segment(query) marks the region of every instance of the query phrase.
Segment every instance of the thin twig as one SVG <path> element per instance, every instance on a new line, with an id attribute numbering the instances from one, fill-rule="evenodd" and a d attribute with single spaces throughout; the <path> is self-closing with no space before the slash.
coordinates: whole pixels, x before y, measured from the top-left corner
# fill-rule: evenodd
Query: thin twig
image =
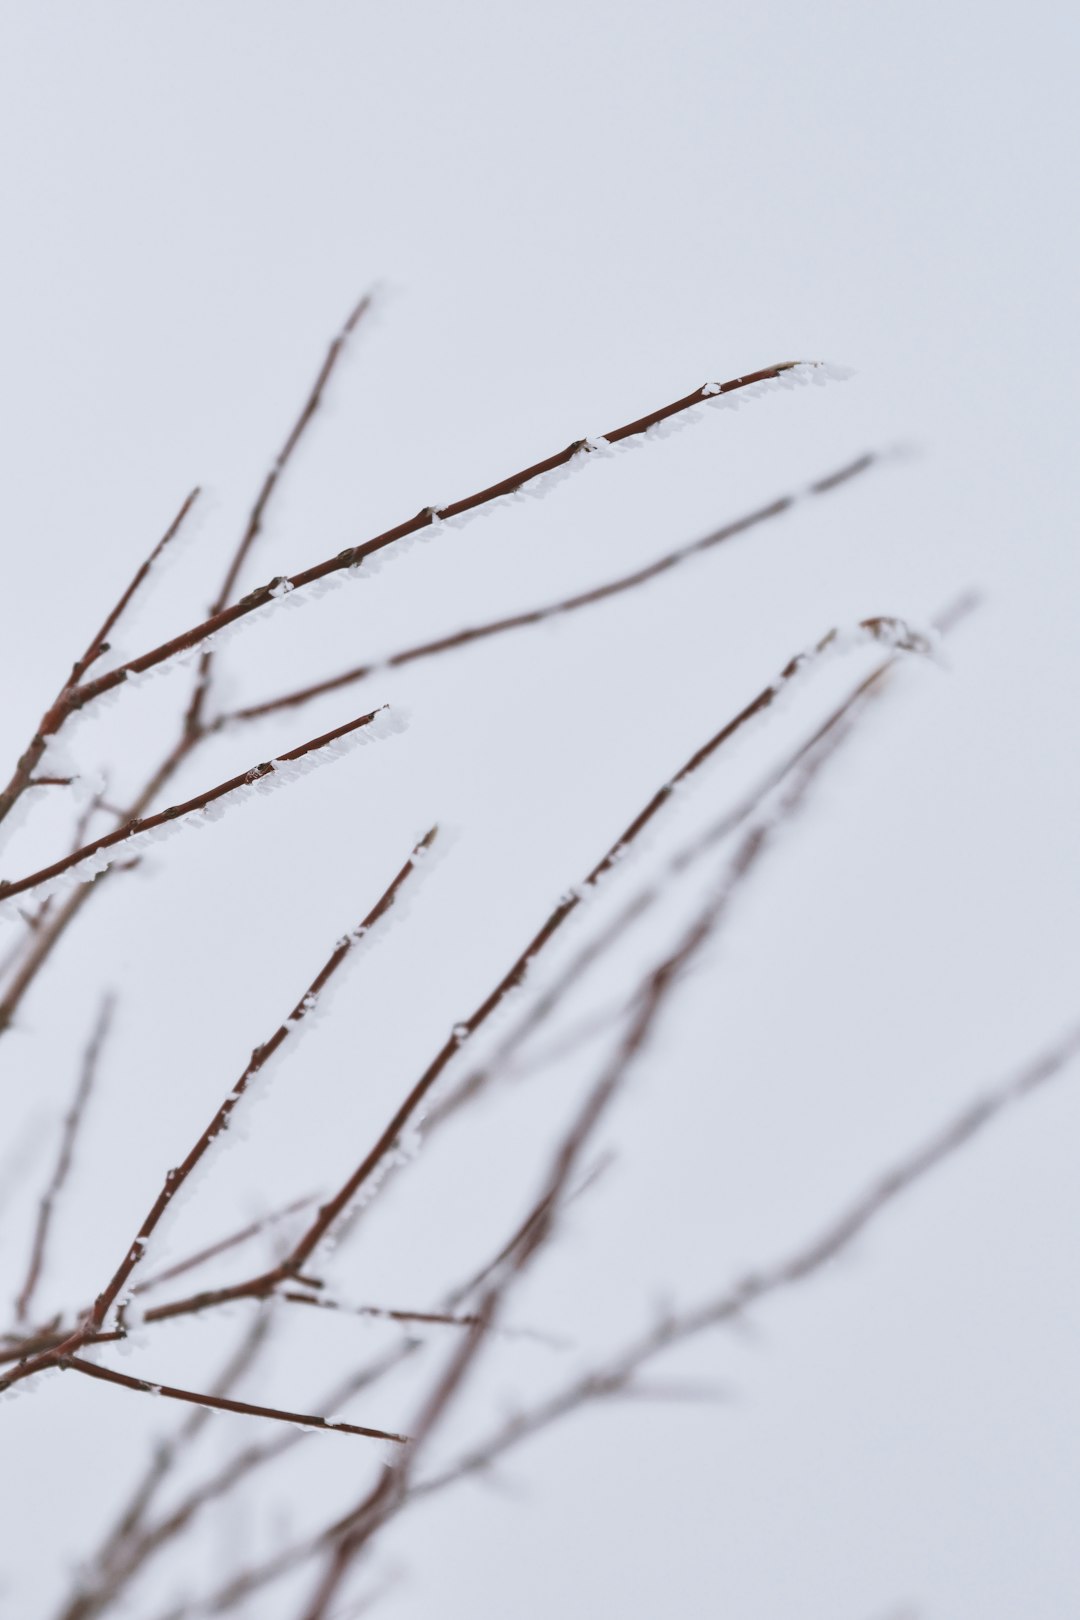
<path id="1" fill-rule="evenodd" d="M 565 895 L 500 980 L 468 1017 L 455 1025 L 445 1042 L 412 1087 L 364 1159 L 326 1204 L 294 1247 L 289 1263 L 301 1267 L 387 1157 L 451 1061 L 523 980 L 530 966 L 584 899 L 622 859 L 673 795 L 728 741 L 753 719 L 768 709 L 792 680 L 818 655 L 835 643 L 838 634 L 834 629 L 821 639 L 809 655 L 803 653 L 790 660 L 778 677 L 696 751 L 661 786 L 574 890 Z M 864 621 L 859 628 L 864 635 L 888 641 L 893 646 L 922 650 L 922 643 L 896 620 L 877 618 Z"/>
<path id="2" fill-rule="evenodd" d="M 1019 1074 L 980 1096 L 885 1173 L 810 1240 L 779 1261 L 739 1280 L 730 1288 L 699 1305 L 668 1316 L 608 1362 L 577 1379 L 529 1412 L 517 1417 L 440 1474 L 415 1486 L 412 1495 L 423 1496 L 489 1466 L 501 1453 L 596 1398 L 625 1392 L 639 1368 L 669 1349 L 708 1330 L 733 1323 L 765 1299 L 811 1279 L 851 1246 L 879 1216 L 967 1145 L 1008 1110 L 1037 1093 L 1080 1054 L 1080 1029 L 1078 1025 L 1022 1069 Z"/>
<path id="3" fill-rule="evenodd" d="M 56 735 L 72 711 L 73 697 L 89 668 L 108 648 L 108 637 L 165 548 L 175 536 L 199 494 L 197 487 L 187 496 L 169 527 L 139 568 L 81 657 L 77 659 L 67 680 L 51 706 L 42 717 L 34 736 L 18 762 L 12 778 L 0 794 L 0 823 L 8 815 L 32 780 L 51 738 Z"/>
<path id="4" fill-rule="evenodd" d="M 647 432 L 671 418 L 743 388 L 783 378 L 787 373 L 802 377 L 802 367 L 811 367 L 816 363 L 792 361 L 773 365 L 721 384 L 709 384 L 605 434 L 603 440 L 576 440 L 556 453 L 444 507 L 423 507 L 416 515 L 375 536 L 292 575 L 279 576 L 178 635 L 101 676 L 74 689 L 66 699 L 66 713 L 72 713 L 122 684 L 129 676 L 142 673 L 199 646 L 221 630 L 273 602 L 275 598 L 351 569 L 358 570 L 365 560 L 397 542 L 441 522 L 453 520 L 522 490 L 528 484 L 569 464 L 579 455 L 583 457 Z"/>
<path id="5" fill-rule="evenodd" d="M 314 1203 L 314 1195 L 306 1195 L 250 1223 L 216 1242 L 157 1272 L 133 1286 L 132 1294 L 142 1295 L 244 1243 L 281 1221 Z"/>
<path id="6" fill-rule="evenodd" d="M 355 306 L 330 344 L 314 383 L 282 447 L 265 477 L 251 509 L 246 525 L 229 564 L 221 587 L 211 607 L 211 615 L 221 612 L 230 602 L 247 558 L 262 528 L 267 509 L 280 479 L 321 404 L 325 390 L 350 337 L 371 306 L 371 294 L 365 294 Z M 208 649 L 201 658 L 198 675 L 184 719 L 185 731 L 199 730 L 210 685 L 213 653 Z"/>
<path id="7" fill-rule="evenodd" d="M 197 816 L 229 795 L 240 792 L 273 777 L 282 767 L 305 759 L 372 725 L 381 714 L 388 713 L 387 706 L 383 705 L 300 745 L 270 761 L 262 762 L 187 800 L 144 818 L 133 820 L 21 879 L 11 882 L 0 881 L 0 902 L 39 888 L 44 884 L 75 870 L 85 863 L 123 846 L 136 837 L 170 825 L 188 816 Z M 86 877 L 96 877 L 102 869 L 96 864 Z"/>
<path id="8" fill-rule="evenodd" d="M 106 1317 L 145 1255 L 150 1241 L 164 1214 L 198 1165 L 230 1125 L 232 1115 L 271 1058 L 294 1031 L 315 1009 L 322 991 L 356 947 L 389 912 L 402 889 L 433 842 L 437 831 L 433 827 L 416 843 L 411 854 L 361 923 L 339 941 L 287 1018 L 264 1044 L 255 1048 L 244 1070 L 180 1165 L 169 1171 L 158 1195 L 123 1258 L 81 1325 L 58 1345 L 45 1350 L 20 1365 L 0 1383 L 0 1390 L 65 1359 L 90 1342 L 100 1342 Z M 164 1319 L 177 1313 L 167 1306 L 146 1313 L 146 1320 Z M 248 1290 L 248 1297 L 263 1297 L 271 1288 L 262 1280 Z M 296 1273 L 286 1262 L 273 1273 L 274 1283 Z"/>
<path id="9" fill-rule="evenodd" d="M 300 706 L 320 696 L 358 683 L 373 673 L 403 666 L 522 628 L 529 627 L 590 607 L 651 582 L 690 558 L 706 552 L 770 520 L 783 515 L 802 500 L 828 492 L 874 466 L 880 457 L 868 452 L 800 492 L 787 494 L 686 544 L 676 548 L 643 567 L 557 601 L 468 628 L 394 652 L 380 659 L 354 667 L 337 675 L 233 711 L 215 723 L 220 726 L 254 720 L 284 709 Z"/>
<path id="10" fill-rule="evenodd" d="M 309 1603 L 303 1611 L 303 1620 L 323 1620 L 351 1565 L 373 1535 L 404 1502 L 422 1449 L 459 1393 L 509 1292 L 551 1237 L 559 1208 L 585 1149 L 640 1056 L 673 989 L 685 969 L 710 936 L 728 900 L 728 885 L 724 882 L 701 909 L 672 952 L 649 976 L 627 1031 L 585 1099 L 555 1153 L 539 1199 L 503 1263 L 488 1282 L 477 1309 L 477 1322 L 455 1353 L 418 1414 L 409 1451 L 382 1476 L 357 1509 L 323 1538 L 330 1541 L 329 1558 Z"/>
<path id="11" fill-rule="evenodd" d="M 392 1431 L 331 1420 L 321 1416 L 301 1413 L 241 1401 L 207 1392 L 200 1393 L 142 1379 L 72 1356 L 66 1356 L 58 1364 L 93 1378 L 113 1383 L 129 1389 L 193 1404 L 213 1410 L 260 1417 L 297 1425 L 303 1428 L 339 1432 L 406 1445 L 410 1437 Z"/>

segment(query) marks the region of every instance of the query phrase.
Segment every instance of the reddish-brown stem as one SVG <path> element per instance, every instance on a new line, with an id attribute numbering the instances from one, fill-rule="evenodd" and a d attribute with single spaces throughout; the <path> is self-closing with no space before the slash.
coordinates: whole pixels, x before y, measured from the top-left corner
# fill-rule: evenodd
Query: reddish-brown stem
<path id="1" fill-rule="evenodd" d="M 312 1194 L 291 1202 L 218 1241 L 159 1271 L 134 1286 L 132 1292 L 136 1295 L 142 1295 L 166 1282 L 194 1269 L 258 1235 L 269 1227 L 309 1206 L 315 1200 Z"/>
<path id="2" fill-rule="evenodd" d="M 59 1152 L 50 1181 L 40 1203 L 26 1276 L 16 1302 L 15 1312 L 17 1321 L 22 1322 L 28 1318 L 31 1304 L 42 1270 L 56 1200 L 65 1183 L 71 1167 L 74 1145 L 95 1078 L 101 1053 L 108 1031 L 113 1009 L 113 1000 L 108 996 L 103 1003 L 83 1056 L 79 1079 L 74 1098 L 63 1125 Z"/>
<path id="3" fill-rule="evenodd" d="M 779 1261 L 743 1277 L 723 1293 L 686 1310 L 670 1315 L 608 1362 L 581 1377 L 533 1409 L 516 1418 L 449 1466 L 445 1471 L 414 1486 L 410 1494 L 419 1498 L 490 1466 L 499 1455 L 595 1399 L 632 1391 L 632 1380 L 640 1368 L 673 1347 L 708 1330 L 732 1324 L 769 1297 L 809 1280 L 847 1250 L 886 1210 L 967 1145 L 1004 1112 L 1036 1093 L 1064 1070 L 1080 1051 L 1080 1026 L 1022 1070 L 1019 1075 L 977 1098 L 904 1159 L 897 1162 L 810 1240 Z"/>
<path id="4" fill-rule="evenodd" d="M 103 1326 L 107 1313 L 144 1255 L 151 1236 L 174 1197 L 221 1134 L 228 1129 L 234 1112 L 271 1058 L 317 1005 L 320 995 L 354 949 L 392 908 L 398 895 L 437 836 L 435 827 L 424 835 L 363 920 L 354 930 L 342 937 L 285 1020 L 265 1043 L 255 1048 L 243 1072 L 181 1164 L 169 1172 L 163 1186 L 121 1264 L 95 1302 L 88 1323 L 92 1331 Z"/>
<path id="5" fill-rule="evenodd" d="M 301 1413 L 241 1401 L 207 1392 L 200 1393 L 142 1379 L 87 1361 L 76 1356 L 66 1356 L 58 1364 L 93 1378 L 117 1384 L 125 1388 L 180 1401 L 214 1410 L 266 1418 L 297 1425 L 303 1428 L 344 1433 L 407 1445 L 409 1437 L 403 1434 L 372 1427 L 355 1425 L 342 1421 L 333 1421 L 321 1416 Z"/>
<path id="6" fill-rule="evenodd" d="M 272 777 L 280 765 L 296 762 L 372 724 L 388 707 L 384 705 L 308 741 L 270 761 L 262 762 L 187 800 L 144 818 L 135 819 L 70 853 L 50 865 L 13 882 L 0 881 L 0 901 L 37 889 L 54 878 L 64 875 L 92 857 L 123 845 L 137 835 L 146 833 L 207 809 L 231 793 Z"/>
<path id="7" fill-rule="evenodd" d="M 637 1011 L 617 1050 L 588 1095 L 555 1153 L 542 1195 L 494 1274 L 477 1308 L 475 1324 L 428 1397 L 413 1427 L 413 1441 L 408 1453 L 383 1476 L 354 1513 L 331 1533 L 331 1549 L 328 1562 L 302 1620 L 323 1620 L 353 1561 L 375 1532 L 406 1500 L 410 1480 L 423 1446 L 458 1393 L 479 1354 L 512 1284 L 520 1277 L 550 1237 L 557 1212 L 585 1148 L 642 1051 L 678 976 L 706 942 L 727 899 L 724 888 L 704 906 L 669 957 L 651 974 L 639 998 Z"/>
<path id="8" fill-rule="evenodd" d="M 31 782 L 50 740 L 59 731 L 74 707 L 82 706 L 74 701 L 74 695 L 87 670 L 108 648 L 108 637 L 162 552 L 177 533 L 199 493 L 197 487 L 187 496 L 175 518 L 148 557 L 139 568 L 81 657 L 77 659 L 68 678 L 54 702 L 42 717 L 35 735 L 19 760 L 10 781 L 0 793 L 0 823 L 4 820 Z"/>
<path id="9" fill-rule="evenodd" d="M 41 1350 L 0 1382 L 0 1389 L 58 1363 L 90 1342 L 101 1342 L 105 1318 L 143 1258 L 150 1240 L 176 1195 L 215 1142 L 229 1126 L 233 1112 L 275 1052 L 284 1044 L 291 1032 L 316 1008 L 319 996 L 353 950 L 391 909 L 400 891 L 434 840 L 437 831 L 433 827 L 414 847 L 411 854 L 361 923 L 338 943 L 291 1012 L 266 1043 L 253 1050 L 249 1063 L 181 1164 L 168 1172 L 162 1187 L 127 1252 L 81 1325 L 58 1343 Z M 257 1279 L 244 1292 L 249 1296 L 265 1296 L 278 1281 L 295 1274 L 296 1268 L 285 1264 L 265 1279 Z M 147 1320 L 158 1320 L 181 1313 L 167 1305 L 146 1313 Z"/>
<path id="10" fill-rule="evenodd" d="M 239 601 L 216 612 L 197 625 L 69 693 L 66 712 L 73 712 L 117 687 L 132 674 L 140 674 L 204 643 L 219 631 L 272 602 L 277 595 L 305 587 L 350 569 L 358 569 L 366 559 L 401 540 L 429 528 L 437 521 L 454 519 L 515 493 L 534 480 L 569 463 L 576 455 L 588 455 L 593 441 L 577 440 L 558 452 L 442 508 L 427 507 L 388 530 L 294 574 L 279 577 L 251 591 Z M 608 444 L 621 443 L 714 398 L 793 372 L 800 362 L 792 361 L 770 366 L 719 385 L 708 384 L 604 435 Z"/>
<path id="11" fill-rule="evenodd" d="M 323 1553 L 332 1559 L 317 1592 L 329 1600 L 359 1548 L 390 1517 L 414 1501 L 445 1490 L 467 1477 L 488 1471 L 503 1454 L 595 1401 L 634 1392 L 633 1381 L 639 1369 L 675 1346 L 702 1333 L 740 1320 L 756 1305 L 817 1275 L 854 1243 L 882 1215 L 1010 1109 L 1038 1092 L 1080 1054 L 1080 1027 L 1076 1027 L 1013 1078 L 980 1097 L 879 1178 L 812 1239 L 775 1264 L 747 1275 L 722 1293 L 686 1311 L 667 1314 L 651 1329 L 604 1363 L 505 1424 L 435 1474 L 419 1481 L 409 1477 L 395 1493 L 382 1484 L 358 1507 L 322 1531 L 288 1546 L 227 1584 L 199 1606 L 202 1612 L 220 1613 Z M 315 1620 L 320 1611 L 314 1604 L 304 1611 L 304 1620 Z"/>
<path id="12" fill-rule="evenodd" d="M 443 1312 L 404 1310 L 367 1305 L 354 1306 L 343 1303 L 336 1299 L 289 1290 L 280 1290 L 276 1297 L 288 1302 L 306 1305 L 357 1316 L 393 1321 L 405 1324 L 414 1323 L 420 1325 L 441 1325 L 470 1328 L 476 1325 L 477 1317 L 469 1314 L 459 1315 Z"/>
<path id="13" fill-rule="evenodd" d="M 803 496 L 790 493 L 669 552 L 641 568 L 555 602 L 464 629 L 398 651 L 376 661 L 354 667 L 335 676 L 240 709 L 221 718 L 217 725 L 253 720 L 284 709 L 299 706 L 328 693 L 357 683 L 376 671 L 400 667 L 593 606 L 652 581 L 686 561 L 789 511 Z M 867 453 L 807 488 L 808 497 L 828 492 L 872 467 L 878 459 L 874 453 Z"/>
<path id="14" fill-rule="evenodd" d="M 681 785 L 693 776 L 732 736 L 769 707 L 806 664 L 806 654 L 799 654 L 784 667 L 779 676 L 706 742 L 656 792 L 576 888 L 566 894 L 500 980 L 468 1017 L 453 1028 L 447 1040 L 414 1084 L 363 1161 L 323 1208 L 290 1254 L 290 1265 L 301 1267 L 389 1153 L 453 1058 L 524 978 L 533 961 L 583 901 L 584 895 L 598 884 L 626 853 Z M 893 619 L 876 618 L 864 621 L 860 628 L 868 636 L 885 638 L 919 650 L 923 645 Z M 822 638 L 813 651 L 821 653 L 837 638 L 835 629 Z"/>
<path id="15" fill-rule="evenodd" d="M 365 294 L 353 309 L 330 344 L 314 383 L 283 445 L 266 476 L 251 509 L 245 528 L 230 562 L 221 587 L 211 607 L 211 616 L 222 611 L 230 602 L 248 555 L 261 530 L 266 511 L 278 484 L 305 432 L 319 409 L 326 388 L 349 338 L 371 305 L 371 294 Z M 185 730 L 196 730 L 200 725 L 209 688 L 213 653 L 207 650 L 201 659 L 197 678 L 184 720 Z"/>

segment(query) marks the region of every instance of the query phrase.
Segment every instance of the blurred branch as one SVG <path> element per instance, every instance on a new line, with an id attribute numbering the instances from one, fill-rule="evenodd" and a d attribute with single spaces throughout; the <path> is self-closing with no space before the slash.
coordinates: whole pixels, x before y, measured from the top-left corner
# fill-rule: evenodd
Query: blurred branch
<path id="1" fill-rule="evenodd" d="M 832 629 L 809 651 L 792 657 L 778 676 L 680 766 L 653 795 L 576 888 L 566 893 L 504 975 L 468 1018 L 455 1025 L 444 1044 L 414 1084 L 363 1161 L 329 1201 L 294 1248 L 290 1262 L 302 1266 L 366 1184 L 371 1181 L 397 1149 L 401 1137 L 452 1060 L 523 981 L 532 963 L 584 900 L 624 858 L 649 825 L 683 784 L 691 779 L 717 751 L 751 721 L 769 709 L 783 690 L 819 657 L 837 644 L 840 633 Z M 885 641 L 896 650 L 924 651 L 926 643 L 897 619 L 875 618 L 863 621 L 857 632 L 867 639 Z"/>
<path id="2" fill-rule="evenodd" d="M 1006 1112 L 1039 1092 L 1080 1054 L 1080 1026 L 1075 1026 L 1013 1077 L 981 1095 L 889 1169 L 809 1241 L 779 1261 L 739 1280 L 730 1289 L 689 1309 L 669 1315 L 617 1355 L 498 1430 L 437 1475 L 413 1488 L 412 1496 L 426 1495 L 488 1466 L 502 1453 L 595 1399 L 626 1392 L 640 1368 L 667 1351 L 707 1330 L 732 1323 L 764 1300 L 812 1278 L 852 1245 L 879 1216 L 965 1147 Z"/>
<path id="3" fill-rule="evenodd" d="M 186 498 L 169 527 L 137 571 L 81 657 L 77 659 L 67 680 L 50 707 L 41 718 L 34 736 L 19 760 L 10 781 L 0 793 L 0 823 L 4 820 L 29 786 L 52 738 L 57 734 L 75 706 L 74 695 L 87 670 L 108 648 L 108 637 L 156 562 L 179 530 L 199 493 L 196 487 Z"/>

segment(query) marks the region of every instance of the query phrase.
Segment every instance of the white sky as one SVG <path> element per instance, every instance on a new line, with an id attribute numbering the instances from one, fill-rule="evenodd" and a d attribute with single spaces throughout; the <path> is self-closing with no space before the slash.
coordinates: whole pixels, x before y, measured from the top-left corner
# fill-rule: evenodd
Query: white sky
<path id="1" fill-rule="evenodd" d="M 939 669 L 913 669 L 832 773 L 689 986 L 605 1139 L 619 1157 L 510 1315 L 566 1330 L 576 1350 L 500 1344 L 457 1432 L 475 1430 L 646 1320 L 660 1294 L 691 1299 L 798 1242 L 958 1104 L 1075 1018 L 1080 927 L 1076 478 L 1076 18 L 1064 4 L 566 4 L 49 4 L 0 6 L 0 132 L 5 250 L 0 260 L 0 758 L 13 761 L 76 652 L 192 483 L 207 487 L 201 518 L 122 638 L 131 654 L 196 618 L 333 330 L 365 286 L 383 292 L 276 507 L 248 584 L 311 561 L 700 385 L 785 358 L 824 356 L 857 368 L 852 382 L 774 397 L 593 468 L 534 505 L 493 514 L 359 586 L 253 629 L 223 659 L 232 695 L 252 699 L 430 634 L 597 582 L 877 446 L 916 452 L 610 608 L 398 674 L 214 744 L 183 781 L 191 792 L 387 699 L 411 710 L 410 730 L 161 851 L 150 882 L 125 878 L 94 903 L 0 1046 L 5 1139 L 38 1144 L 0 1242 L 0 1286 L 17 1284 L 33 1199 L 102 987 L 119 989 L 118 1027 L 58 1229 L 42 1306 L 82 1299 L 111 1269 L 159 1182 L 342 931 L 365 911 L 420 829 L 438 817 L 457 839 L 384 947 L 366 959 L 177 1235 L 177 1250 L 348 1169 L 412 1074 L 666 772 L 828 626 L 878 612 L 927 617 L 968 584 L 988 598 Z M 716 1616 L 753 1620 L 1057 1620 L 1080 1609 L 1076 1536 L 1080 1076 L 1074 1072 L 887 1217 L 834 1274 L 760 1312 L 754 1337 L 704 1340 L 681 1365 L 727 1386 L 722 1407 L 625 1406 L 581 1419 L 515 1456 L 505 1496 L 472 1486 L 402 1522 L 356 1585 L 398 1568 L 387 1616 Z M 514 1086 L 388 1192 L 338 1276 L 353 1295 L 421 1306 L 512 1225 L 588 1064 Z M 135 1396 L 66 1378 L 3 1410 L 1 1614 L 45 1618 L 166 1414 Z M 244 1512 L 217 1514 L 181 1573 L 196 1591 L 213 1585 L 238 1545 L 258 1551 L 360 1493 L 371 1458 L 343 1438 L 321 1437 Z M 249 1395 L 298 1407 L 376 1342 L 374 1328 L 321 1320 L 290 1325 Z M 73 738 L 80 762 L 111 764 L 118 794 L 168 741 L 176 676 L 136 693 Z M 161 1334 L 128 1365 L 183 1384 L 210 1375 L 239 1326 L 210 1320 Z M 705 814 L 820 713 L 859 659 L 801 699 L 680 815 Z M 52 857 L 69 823 L 51 800 L 3 851 L 9 878 Z M 177 1567 L 141 1587 L 129 1613 L 152 1620 L 176 1591 Z M 409 1395 L 396 1391 L 349 1415 L 362 1422 L 404 1419 Z M 252 1428 L 220 1417 L 204 1455 L 224 1457 Z M 303 1583 L 250 1607 L 260 1620 L 294 1616 Z"/>

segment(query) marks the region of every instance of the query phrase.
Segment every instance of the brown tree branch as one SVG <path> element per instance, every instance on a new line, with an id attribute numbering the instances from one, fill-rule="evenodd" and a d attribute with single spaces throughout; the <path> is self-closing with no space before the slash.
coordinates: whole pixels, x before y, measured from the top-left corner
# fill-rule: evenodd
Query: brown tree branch
<path id="1" fill-rule="evenodd" d="M 371 306 L 371 294 L 365 294 L 355 306 L 330 344 L 314 383 L 283 445 L 266 476 L 250 511 L 247 523 L 228 566 L 222 585 L 210 609 L 211 616 L 222 611 L 231 600 L 245 562 L 262 528 L 267 509 L 279 482 L 300 442 L 320 407 L 326 388 L 350 337 Z M 184 729 L 189 732 L 199 730 L 210 685 L 213 653 L 208 649 L 201 658 L 197 678 L 185 716 Z"/>
<path id="2" fill-rule="evenodd" d="M 752 512 L 715 529 L 693 541 L 676 548 L 643 567 L 557 601 L 460 630 L 395 652 L 366 664 L 356 666 L 337 675 L 239 709 L 221 717 L 218 726 L 257 719 L 281 710 L 299 706 L 327 693 L 354 685 L 376 672 L 399 667 L 590 607 L 651 582 L 686 561 L 785 513 L 801 501 L 828 492 L 876 465 L 880 458 L 876 453 L 866 453 L 799 493 L 789 493 Z"/>
<path id="3" fill-rule="evenodd" d="M 4 820 L 31 782 L 51 739 L 56 735 L 72 711 L 72 697 L 90 666 L 108 649 L 108 637 L 161 554 L 175 536 L 199 494 L 197 487 L 187 496 L 169 527 L 139 568 L 81 657 L 77 659 L 67 680 L 51 706 L 42 717 L 34 736 L 17 763 L 12 779 L 0 793 L 0 823 Z"/>
<path id="4" fill-rule="evenodd" d="M 121 685 L 131 676 L 141 674 L 206 643 L 210 637 L 284 595 L 351 569 L 359 569 L 365 560 L 401 540 L 432 527 L 436 522 L 453 520 L 515 493 L 545 475 L 569 465 L 576 456 L 585 456 L 643 434 L 671 418 L 743 388 L 779 379 L 790 373 L 797 380 L 818 363 L 791 361 L 774 365 L 721 384 L 710 384 L 605 434 L 603 440 L 577 440 L 556 453 L 444 507 L 423 507 L 416 515 L 375 536 L 292 575 L 278 577 L 169 640 L 97 678 L 74 689 L 67 695 L 65 717 Z"/>
<path id="5" fill-rule="evenodd" d="M 388 706 L 384 705 L 300 745 L 270 761 L 263 762 L 183 802 L 146 817 L 130 821 L 41 869 L 13 882 L 0 881 L 0 901 L 9 900 L 20 894 L 33 891 L 117 848 L 122 848 L 135 838 L 177 822 L 188 816 L 198 816 L 231 794 L 241 794 L 259 782 L 268 783 L 281 771 L 281 767 L 299 762 L 369 727 L 382 715 L 389 715 Z M 95 864 L 86 877 L 96 877 L 103 868 Z"/>
<path id="6" fill-rule="evenodd" d="M 0 1381 L 0 1389 L 65 1360 L 90 1342 L 103 1342 L 105 1318 L 147 1253 L 149 1242 L 169 1206 L 192 1173 L 230 1124 L 232 1115 L 269 1060 L 317 1005 L 319 996 L 353 950 L 387 914 L 437 834 L 433 827 L 420 841 L 361 923 L 341 939 L 286 1019 L 265 1044 L 255 1048 L 247 1066 L 181 1164 L 171 1170 L 127 1252 L 81 1325 L 57 1345 L 41 1350 Z M 146 1321 L 162 1319 L 177 1313 L 166 1306 L 146 1313 Z M 293 1275 L 296 1269 L 286 1262 L 273 1273 L 273 1283 Z M 249 1296 L 264 1297 L 274 1284 L 250 1287 Z"/>
<path id="7" fill-rule="evenodd" d="M 638 1369 L 668 1350 L 708 1330 L 733 1323 L 762 1301 L 812 1278 L 848 1249 L 885 1211 L 966 1146 L 1007 1111 L 1040 1091 L 1080 1054 L 1080 1029 L 1078 1025 L 1021 1070 L 1019 1074 L 980 1096 L 886 1172 L 811 1239 L 774 1264 L 740 1279 L 731 1288 L 695 1307 L 670 1315 L 609 1361 L 577 1379 L 526 1414 L 516 1417 L 441 1473 L 415 1486 L 412 1495 L 423 1496 L 488 1467 L 500 1454 L 595 1399 L 627 1392 Z"/>
<path id="8" fill-rule="evenodd" d="M 240 1401 L 208 1392 L 200 1393 L 142 1379 L 72 1356 L 64 1356 L 57 1365 L 65 1369 L 69 1368 L 90 1377 L 116 1384 L 129 1389 L 193 1404 L 212 1410 L 260 1417 L 297 1425 L 305 1429 L 340 1432 L 405 1445 L 409 1437 L 400 1433 L 333 1420 L 317 1415 L 306 1414 Z"/>

